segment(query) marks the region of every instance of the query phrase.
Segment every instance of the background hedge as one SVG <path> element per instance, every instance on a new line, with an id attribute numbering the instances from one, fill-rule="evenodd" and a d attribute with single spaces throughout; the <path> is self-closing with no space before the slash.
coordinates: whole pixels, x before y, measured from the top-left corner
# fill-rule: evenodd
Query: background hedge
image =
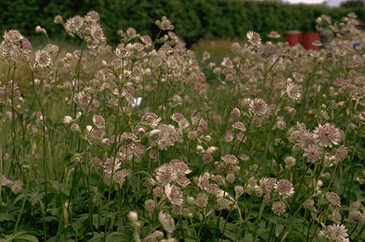
<path id="1" fill-rule="evenodd" d="M 241 0 L 25 0 L 0 0 L 0 27 L 1 33 L 5 30 L 14 28 L 20 30 L 23 35 L 31 38 L 35 36 L 34 28 L 37 24 L 46 27 L 52 39 L 60 39 L 67 38 L 60 26 L 53 23 L 54 16 L 59 14 L 66 19 L 77 14 L 81 15 L 85 14 L 90 10 L 97 10 L 101 16 L 101 22 L 110 43 L 117 43 L 119 38 L 116 34 L 116 30 L 133 27 L 140 33 L 152 35 L 154 31 L 154 21 L 165 15 L 173 21 L 177 34 L 189 44 L 193 43 L 200 39 L 234 39 L 241 38 L 248 30 L 254 30 L 265 36 L 270 30 L 275 30 L 282 34 L 289 30 L 301 30 L 307 32 L 315 31 L 315 19 L 322 14 L 326 14 L 336 19 L 343 17 L 350 11 L 354 10 L 363 22 L 365 18 L 365 8 L 354 9 L 330 8 L 323 6 L 290 5 L 273 2 L 257 2 Z"/>

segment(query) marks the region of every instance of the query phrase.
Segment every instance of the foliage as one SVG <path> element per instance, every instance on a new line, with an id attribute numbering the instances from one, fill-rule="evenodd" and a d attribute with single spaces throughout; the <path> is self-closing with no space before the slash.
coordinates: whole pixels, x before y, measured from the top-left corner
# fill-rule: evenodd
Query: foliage
<path id="1" fill-rule="evenodd" d="M 129 27 L 134 27 L 138 32 L 152 36 L 159 32 L 153 24 L 154 20 L 166 16 L 173 22 L 176 28 L 176 33 L 189 45 L 200 39 L 240 39 L 248 31 L 254 29 L 262 35 L 264 39 L 270 31 L 275 30 L 282 34 L 289 30 L 301 30 L 307 32 L 315 32 L 315 25 L 314 20 L 322 14 L 328 15 L 335 19 L 343 18 L 349 10 L 340 8 L 330 8 L 322 6 L 291 5 L 269 1 L 264 2 L 237 0 L 198 0 L 192 1 L 170 0 L 95 0 L 65 0 L 39 1 L 35 0 L 25 1 L 1 0 L 0 5 L 2 12 L 0 18 L 0 32 L 9 29 L 19 29 L 21 33 L 28 37 L 34 37 L 34 29 L 37 24 L 45 27 L 50 34 L 62 42 L 66 37 L 58 26 L 52 24 L 54 16 L 60 14 L 66 18 L 79 14 L 84 14 L 92 9 L 101 13 L 103 26 L 109 41 L 115 44 L 119 42 L 118 36 L 114 34 L 120 29 L 124 30 Z M 365 21 L 365 8 L 354 8 L 361 21 Z"/>
<path id="2" fill-rule="evenodd" d="M 360 0 L 348 0 L 346 1 L 341 3 L 341 7 L 348 8 L 359 8 L 364 7 L 364 1 Z"/>

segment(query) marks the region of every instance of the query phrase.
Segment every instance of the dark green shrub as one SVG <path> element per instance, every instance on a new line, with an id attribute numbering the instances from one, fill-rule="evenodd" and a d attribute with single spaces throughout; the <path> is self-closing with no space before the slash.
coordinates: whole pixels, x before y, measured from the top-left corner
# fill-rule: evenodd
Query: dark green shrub
<path id="1" fill-rule="evenodd" d="M 200 39 L 241 39 L 247 31 L 254 30 L 262 34 L 263 38 L 273 29 L 284 35 L 287 30 L 300 30 L 306 32 L 315 32 L 315 19 L 322 14 L 326 14 L 335 19 L 339 19 L 344 16 L 350 11 L 355 11 L 361 20 L 365 21 L 365 8 L 330 8 L 322 6 L 291 5 L 273 2 L 262 2 L 239 0 L 196 0 L 192 1 L 178 0 L 64 0 L 30 0 L 26 1 L 16 0 L 1 0 L 0 5 L 2 11 L 0 15 L 0 31 L 14 28 L 20 30 L 25 36 L 32 37 L 37 36 L 34 31 L 35 25 L 40 25 L 46 28 L 52 38 L 64 41 L 67 37 L 62 30 L 62 27 L 53 23 L 54 16 L 59 14 L 66 19 L 77 14 L 81 15 L 85 14 L 90 10 L 95 10 L 100 13 L 103 27 L 110 43 L 118 43 L 119 37 L 115 34 L 118 29 L 126 29 L 133 26 L 139 33 L 154 35 L 154 21 L 166 15 L 174 24 L 176 33 L 189 44 L 193 43 Z"/>

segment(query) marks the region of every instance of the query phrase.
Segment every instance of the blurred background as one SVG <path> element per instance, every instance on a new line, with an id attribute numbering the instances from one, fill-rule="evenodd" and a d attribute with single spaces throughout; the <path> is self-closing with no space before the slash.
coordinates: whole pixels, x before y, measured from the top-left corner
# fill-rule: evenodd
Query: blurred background
<path id="1" fill-rule="evenodd" d="M 225 48 L 233 40 L 242 40 L 248 31 L 253 30 L 261 34 L 264 40 L 269 32 L 275 30 L 280 34 L 283 41 L 286 32 L 290 30 L 298 30 L 304 32 L 315 32 L 315 19 L 323 14 L 329 15 L 334 19 L 340 19 L 350 12 L 355 12 L 361 22 L 365 22 L 365 0 L 279 0 L 265 1 L 243 0 L 0 0 L 0 28 L 1 32 L 11 29 L 17 29 L 35 45 L 44 41 L 43 37 L 35 33 L 35 26 L 39 25 L 46 28 L 51 39 L 59 43 L 73 43 L 64 32 L 61 25 L 53 24 L 53 20 L 56 15 L 61 15 L 65 20 L 75 15 L 83 15 L 92 10 L 98 11 L 101 16 L 101 22 L 109 44 L 116 45 L 119 41 L 119 37 L 116 33 L 119 28 L 125 30 L 129 27 L 135 28 L 139 34 L 156 35 L 157 28 L 153 25 L 155 20 L 167 15 L 175 26 L 176 34 L 190 46 L 204 46 L 209 47 L 213 42 L 213 49 Z"/>

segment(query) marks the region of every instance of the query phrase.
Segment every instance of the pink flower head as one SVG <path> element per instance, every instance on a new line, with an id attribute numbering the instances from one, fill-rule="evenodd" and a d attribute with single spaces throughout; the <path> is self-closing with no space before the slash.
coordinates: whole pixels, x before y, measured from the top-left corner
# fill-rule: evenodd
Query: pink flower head
<path id="1" fill-rule="evenodd" d="M 324 147 L 332 147 L 332 145 L 339 145 L 340 142 L 344 139 L 344 135 L 343 131 L 337 128 L 334 125 L 327 123 L 323 125 L 320 124 L 314 131 L 314 134 L 318 144 Z"/>
<path id="2" fill-rule="evenodd" d="M 174 185 L 167 184 L 165 187 L 165 194 L 166 196 L 172 204 L 178 205 L 182 205 L 183 203 L 183 194 L 180 189 L 180 188 Z"/>

